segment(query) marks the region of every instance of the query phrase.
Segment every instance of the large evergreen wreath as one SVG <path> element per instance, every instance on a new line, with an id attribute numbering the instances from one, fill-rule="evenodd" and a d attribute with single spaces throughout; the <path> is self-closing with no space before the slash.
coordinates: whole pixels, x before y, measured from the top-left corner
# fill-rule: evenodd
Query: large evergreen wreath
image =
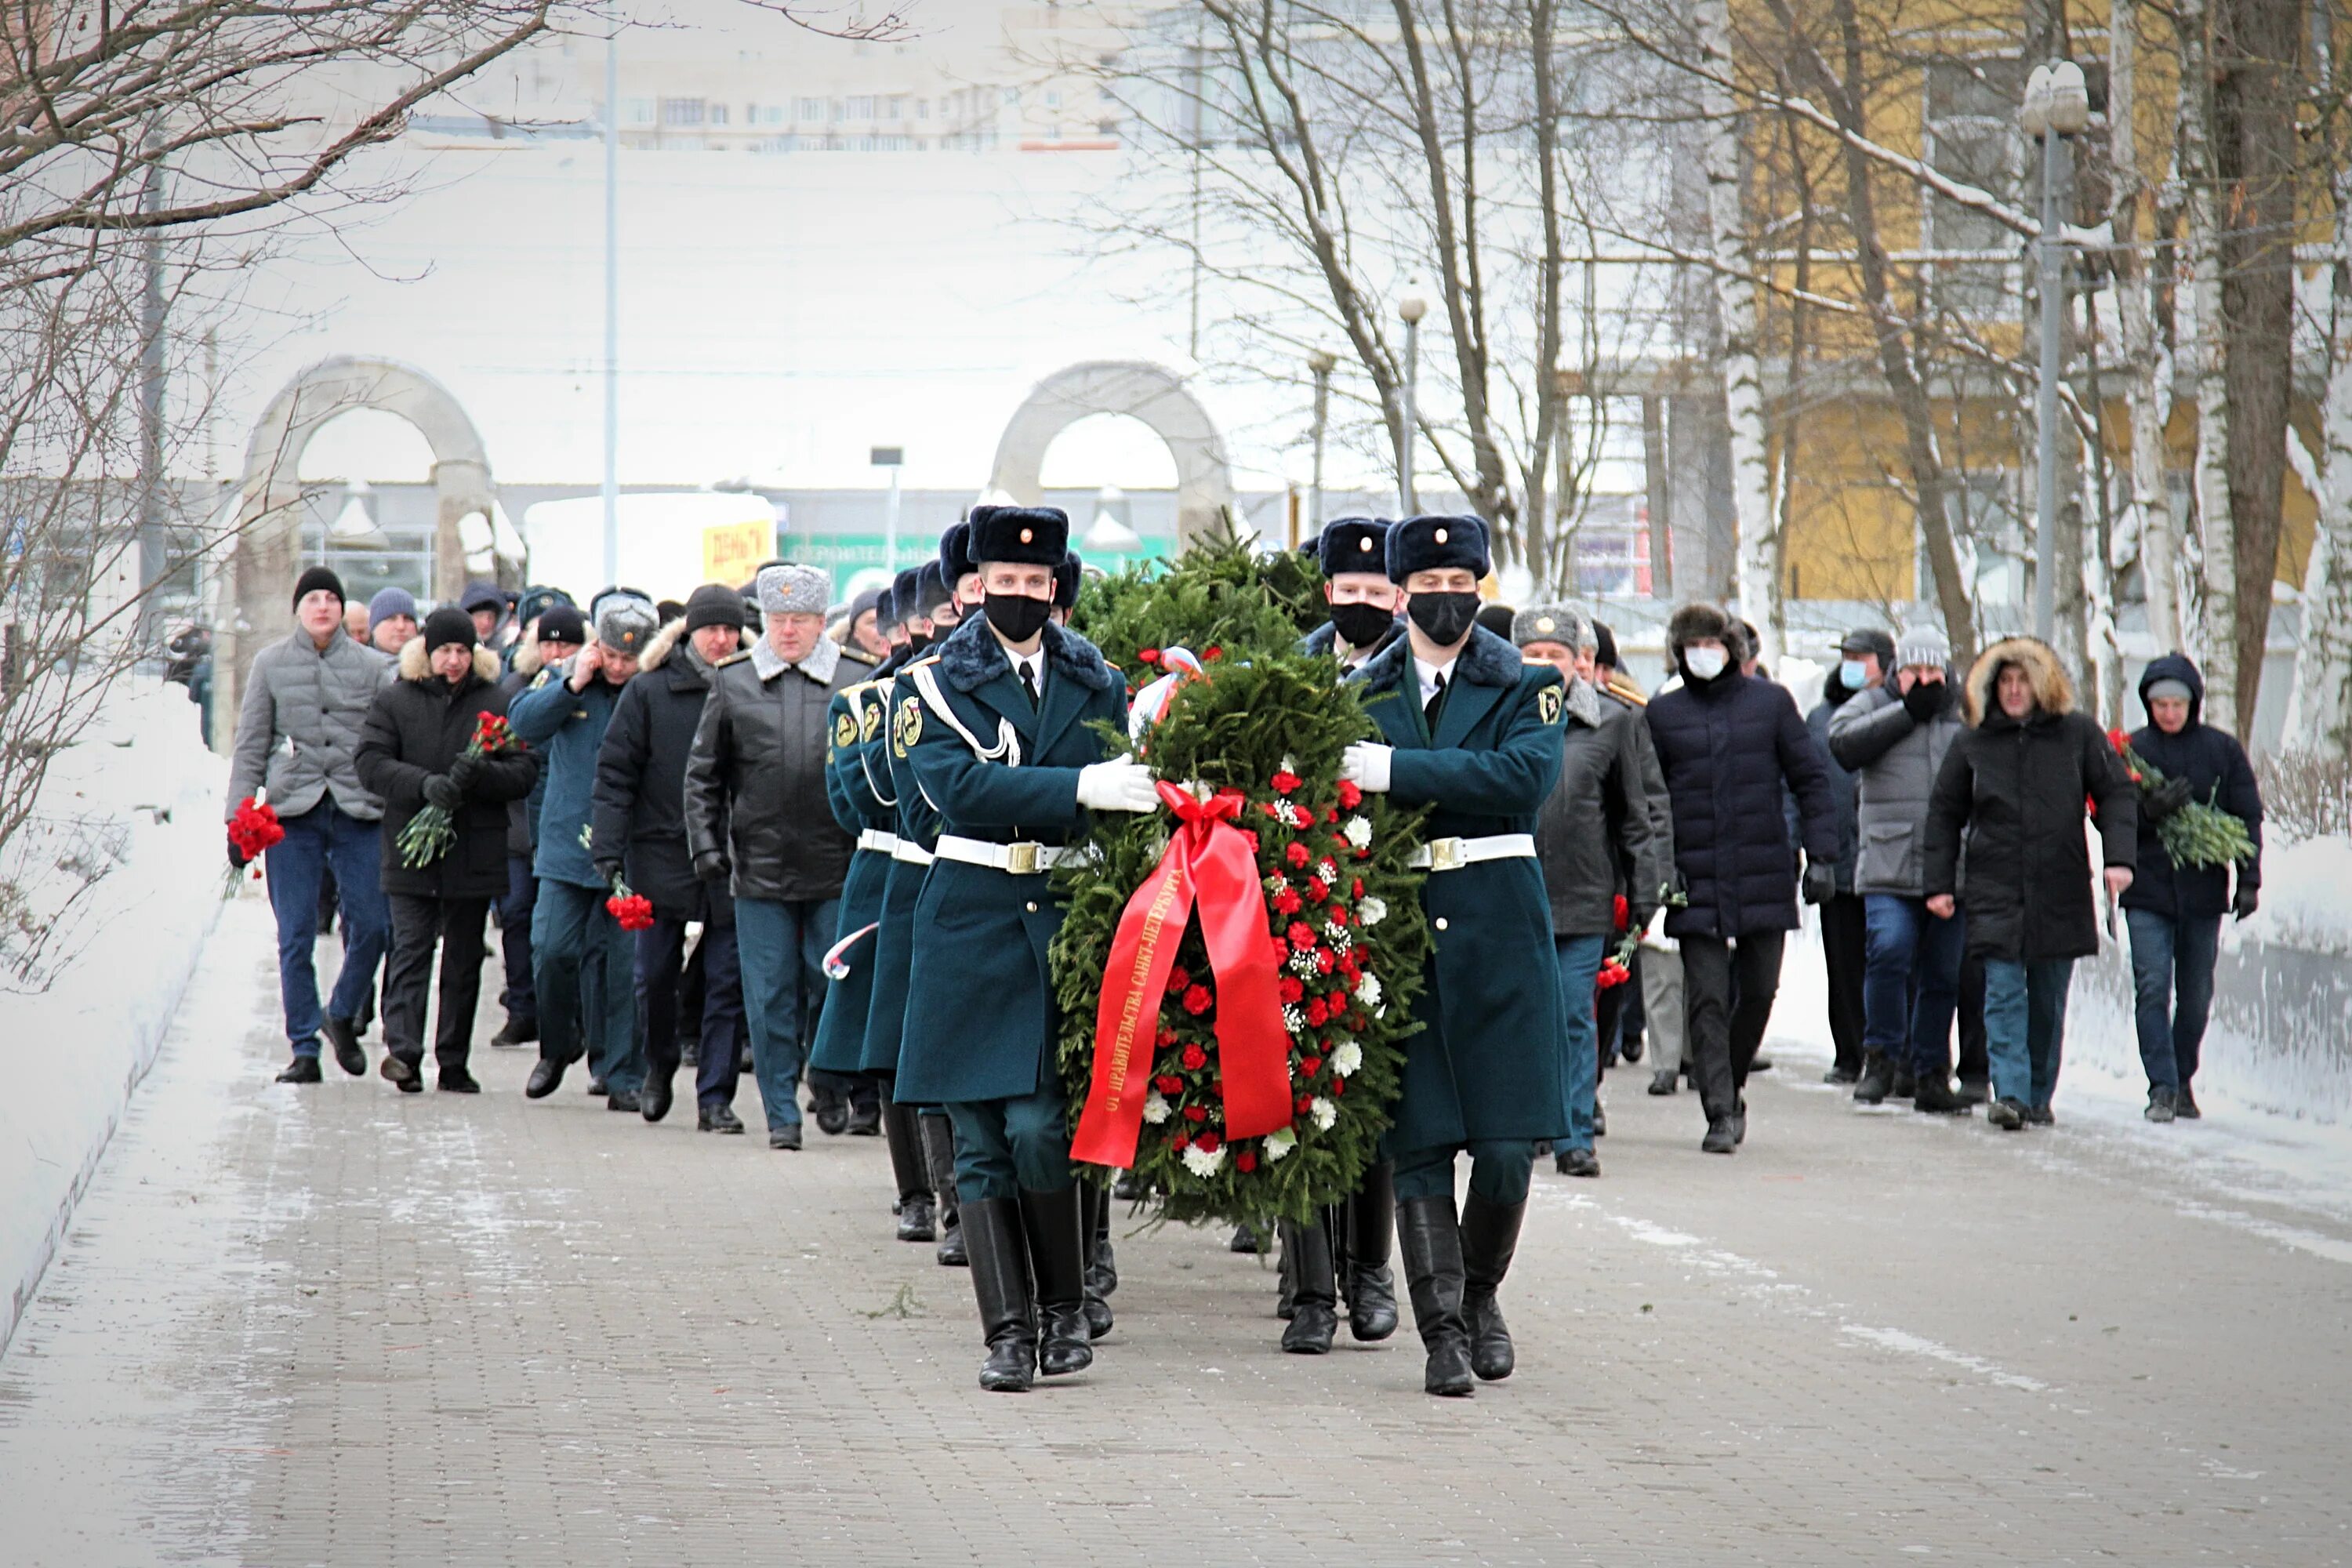
<path id="1" fill-rule="evenodd" d="M 1268 1136 L 1226 1140 L 1216 1027 L 1217 993 L 1197 918 L 1188 923 L 1160 1010 L 1136 1171 L 1171 1220 L 1300 1218 L 1354 1190 L 1389 1121 L 1429 941 L 1417 901 L 1420 873 L 1408 868 L 1421 816 L 1339 781 L 1342 749 L 1376 732 L 1352 691 L 1340 687 L 1334 660 L 1296 651 L 1302 621 L 1316 600 L 1314 566 L 1295 556 L 1259 561 L 1231 536 L 1201 543 L 1157 575 L 1132 574 L 1095 585 L 1078 624 L 1137 687 L 1158 677 L 1161 649 L 1186 647 L 1203 662 L 1142 738 L 1142 758 L 1160 779 L 1240 791 L 1246 800 L 1240 825 L 1253 835 L 1270 941 L 1280 945 L 1283 1023 L 1290 1043 L 1291 1125 Z M 1091 840 L 1099 856 L 1057 872 L 1068 912 L 1055 949 L 1055 983 L 1064 1019 L 1059 1058 L 1075 1113 L 1090 1088 L 1103 973 L 1121 911 L 1168 847 L 1170 820 L 1160 815 L 1097 818 Z"/>

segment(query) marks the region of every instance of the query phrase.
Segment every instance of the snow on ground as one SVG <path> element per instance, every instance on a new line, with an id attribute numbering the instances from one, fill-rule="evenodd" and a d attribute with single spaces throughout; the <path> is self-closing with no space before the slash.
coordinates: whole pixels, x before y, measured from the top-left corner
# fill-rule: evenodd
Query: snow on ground
<path id="1" fill-rule="evenodd" d="M 65 961 L 41 990 L 0 990 L 0 1058 L 11 1092 L 0 1099 L 0 1347 L 5 1345 L 138 1084 L 152 1065 L 219 910 L 225 863 L 220 811 L 226 765 L 202 745 L 195 710 L 183 689 L 136 676 L 126 681 L 96 727 L 50 764 L 39 807 L 45 818 L 80 817 L 123 854 L 62 931 Z"/>

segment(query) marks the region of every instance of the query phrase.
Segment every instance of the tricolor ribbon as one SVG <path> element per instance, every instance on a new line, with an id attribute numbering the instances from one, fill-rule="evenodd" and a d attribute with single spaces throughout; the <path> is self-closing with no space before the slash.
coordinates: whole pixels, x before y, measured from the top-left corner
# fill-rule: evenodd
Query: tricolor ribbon
<path id="1" fill-rule="evenodd" d="M 1091 1086 L 1070 1148 L 1074 1160 L 1120 1169 L 1134 1164 L 1165 987 L 1190 916 L 1197 909 L 1217 993 L 1215 1029 L 1224 1095 L 1223 1121 L 1227 1139 L 1259 1137 L 1290 1125 L 1293 1113 L 1287 1062 L 1290 1042 L 1282 1016 L 1277 968 L 1256 861 L 1246 839 L 1234 825 L 1246 803 L 1240 790 L 1223 789 L 1204 801 L 1162 780 L 1155 787 L 1179 825 L 1158 865 L 1130 898 L 1117 927 L 1100 994 Z"/>

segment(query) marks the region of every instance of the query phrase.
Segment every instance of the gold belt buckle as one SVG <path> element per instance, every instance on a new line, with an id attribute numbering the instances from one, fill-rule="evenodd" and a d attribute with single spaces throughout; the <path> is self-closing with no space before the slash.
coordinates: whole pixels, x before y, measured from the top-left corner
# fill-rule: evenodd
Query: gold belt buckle
<path id="1" fill-rule="evenodd" d="M 1014 875 L 1027 875 L 1037 873 L 1040 845 L 1033 841 L 1020 841 L 1006 846 L 1006 870 Z"/>
<path id="2" fill-rule="evenodd" d="M 1442 837 L 1430 841 L 1431 868 L 1434 872 L 1459 868 L 1467 862 L 1464 858 L 1465 841 L 1459 837 Z"/>

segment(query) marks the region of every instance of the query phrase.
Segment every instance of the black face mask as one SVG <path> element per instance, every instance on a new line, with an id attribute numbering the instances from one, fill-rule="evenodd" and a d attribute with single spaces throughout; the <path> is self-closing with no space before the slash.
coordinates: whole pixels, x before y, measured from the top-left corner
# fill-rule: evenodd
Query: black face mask
<path id="1" fill-rule="evenodd" d="M 1007 641 L 1022 644 L 1038 634 L 1051 615 L 1053 607 L 1050 599 L 1036 598 L 1026 595 L 989 592 L 984 596 L 983 608 L 990 626 Z"/>
<path id="2" fill-rule="evenodd" d="M 929 633 L 909 633 L 907 646 L 910 653 L 920 653 L 928 647 L 932 639 Z"/>
<path id="3" fill-rule="evenodd" d="M 1432 641 L 1444 647 L 1459 642 L 1473 626 L 1482 601 L 1475 592 L 1454 593 L 1415 593 L 1411 595 L 1407 607 L 1408 616 Z"/>
<path id="4" fill-rule="evenodd" d="M 1332 603 L 1328 607 L 1332 624 L 1339 637 L 1352 648 L 1369 648 L 1377 644 L 1393 627 L 1394 616 L 1391 610 L 1362 602 Z"/>

